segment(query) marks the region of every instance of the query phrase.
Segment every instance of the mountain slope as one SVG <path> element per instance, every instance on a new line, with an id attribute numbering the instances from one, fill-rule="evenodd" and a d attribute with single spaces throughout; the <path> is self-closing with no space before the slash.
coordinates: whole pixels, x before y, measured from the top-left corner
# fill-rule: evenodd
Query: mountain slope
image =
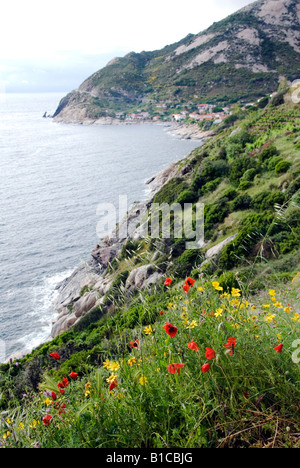
<path id="1" fill-rule="evenodd" d="M 107 116 L 114 116 L 116 112 L 132 111 L 137 105 L 145 110 L 152 110 L 155 102 L 167 102 L 172 105 L 185 101 L 200 102 L 207 99 L 226 103 L 241 99 L 249 100 L 260 97 L 275 90 L 280 77 L 286 77 L 289 81 L 298 78 L 300 58 L 300 4 L 295 0 L 262 0 L 253 3 L 196 35 L 190 34 L 179 42 L 153 52 L 131 53 L 122 58 L 116 58 L 83 82 L 79 88 L 66 96 L 60 103 L 54 117 L 67 121 L 82 121 L 86 119 L 96 119 Z"/>

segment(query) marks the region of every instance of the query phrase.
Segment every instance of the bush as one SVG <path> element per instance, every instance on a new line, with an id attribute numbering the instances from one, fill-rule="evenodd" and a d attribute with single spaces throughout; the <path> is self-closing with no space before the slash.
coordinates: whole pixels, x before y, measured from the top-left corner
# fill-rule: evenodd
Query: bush
<path id="1" fill-rule="evenodd" d="M 195 249 L 191 249 L 189 250 L 185 250 L 182 255 L 178 258 L 176 262 L 174 262 L 174 267 L 175 265 L 177 275 L 182 279 L 189 275 L 191 271 L 195 268 L 195 266 L 203 261 L 203 256 L 200 251 L 200 250 Z"/>
<path id="2" fill-rule="evenodd" d="M 221 287 L 223 287 L 223 290 L 230 293 L 233 287 L 234 288 L 238 288 L 240 287 L 235 275 L 233 272 L 226 272 L 220 276 L 218 280 L 220 284 Z"/>
<path id="3" fill-rule="evenodd" d="M 284 161 L 280 156 L 273 156 L 268 162 L 267 167 L 269 171 L 274 171 L 277 164 Z"/>
<path id="4" fill-rule="evenodd" d="M 281 191 L 269 192 L 265 191 L 260 193 L 253 197 L 251 204 L 251 207 L 256 210 L 260 211 L 264 211 L 270 209 L 274 209 L 275 204 L 283 204 L 285 200 L 285 196 Z"/>
<path id="5" fill-rule="evenodd" d="M 205 223 L 205 228 L 210 229 L 216 224 L 217 224 L 223 221 L 229 213 L 229 206 L 227 203 L 223 204 L 222 204 L 218 202 L 215 203 L 210 205 L 206 205 L 204 209 Z"/>
<path id="6" fill-rule="evenodd" d="M 288 171 L 292 164 L 289 162 L 283 160 L 276 164 L 275 168 L 275 172 L 277 175 Z"/>
<path id="7" fill-rule="evenodd" d="M 251 187 L 253 185 L 252 182 L 246 181 L 241 181 L 241 183 L 239 185 L 238 189 L 242 191 L 244 191 Z"/>
<path id="8" fill-rule="evenodd" d="M 286 194 L 290 197 L 292 197 L 299 189 L 300 191 L 300 177 L 297 177 L 289 186 L 286 192 Z"/>
<path id="9" fill-rule="evenodd" d="M 274 146 L 270 146 L 267 148 L 263 149 L 261 153 L 259 154 L 259 158 L 261 162 L 264 162 L 274 156 L 278 156 L 280 154 L 276 147 Z"/>
<path id="10" fill-rule="evenodd" d="M 222 179 L 220 177 L 212 181 L 206 183 L 203 187 L 198 190 L 198 197 L 200 197 L 206 194 L 214 191 L 220 183 Z"/>
<path id="11" fill-rule="evenodd" d="M 154 199 L 154 203 L 158 203 L 160 204 L 165 203 L 172 204 L 178 197 L 182 192 L 188 188 L 186 182 L 182 180 L 184 179 L 178 178 L 174 178 L 164 185 L 159 192 L 155 195 Z"/>
<path id="12" fill-rule="evenodd" d="M 256 174 L 257 174 L 257 170 L 254 168 L 250 168 L 252 169 L 248 169 L 244 174 L 242 178 L 242 181 L 253 181 Z"/>
<path id="13" fill-rule="evenodd" d="M 229 177 L 230 181 L 235 185 L 238 186 L 244 174 L 247 170 L 252 169 L 258 170 L 258 164 L 256 160 L 252 158 L 244 156 L 243 156 L 234 160 L 234 161 L 231 166 Z"/>
<path id="14" fill-rule="evenodd" d="M 232 201 L 231 205 L 231 209 L 232 211 L 245 210 L 249 208 L 251 204 L 252 199 L 250 195 L 246 194 L 244 195 L 240 195 Z"/>
<path id="15" fill-rule="evenodd" d="M 192 203 L 196 201 L 197 201 L 197 193 L 194 192 L 190 189 L 186 189 L 180 194 L 176 201 L 177 203 L 181 204 L 188 203 Z"/>

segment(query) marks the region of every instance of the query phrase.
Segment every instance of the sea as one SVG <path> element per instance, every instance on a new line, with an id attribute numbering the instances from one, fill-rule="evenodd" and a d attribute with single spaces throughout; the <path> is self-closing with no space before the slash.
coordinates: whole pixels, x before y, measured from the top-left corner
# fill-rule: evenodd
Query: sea
<path id="1" fill-rule="evenodd" d="M 119 196 L 127 196 L 128 208 L 133 202 L 147 199 L 146 181 L 173 162 L 181 159 L 200 144 L 197 140 L 183 140 L 170 134 L 164 125 L 153 124 L 100 126 L 57 123 L 51 118 L 43 118 L 44 113 L 52 115 L 56 109 L 60 100 L 66 93 L 49 93 L 45 94 L 0 94 L 0 362 L 4 362 L 12 355 L 31 351 L 49 338 L 56 312 L 52 306 L 58 284 L 72 273 L 81 262 L 89 260 L 91 252 L 99 240 L 97 232 L 98 217 L 97 206 L 107 203 L 118 205 Z"/>

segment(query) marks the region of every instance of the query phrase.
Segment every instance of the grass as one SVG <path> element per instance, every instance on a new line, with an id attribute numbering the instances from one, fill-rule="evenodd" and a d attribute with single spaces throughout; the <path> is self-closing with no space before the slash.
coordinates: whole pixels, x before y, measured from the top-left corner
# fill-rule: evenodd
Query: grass
<path id="1" fill-rule="evenodd" d="M 136 323 L 129 337 L 117 327 L 115 332 L 119 337 L 119 354 L 102 354 L 100 366 L 91 368 L 87 362 L 81 361 L 77 368 L 69 367 L 68 372 L 79 373 L 75 380 L 65 374 L 69 382 L 62 396 L 56 386 L 62 379 L 59 369 L 60 364 L 53 360 L 53 369 L 45 375 L 39 392 L 24 395 L 19 406 L 1 415 L 2 447 L 38 447 L 134 448 L 209 447 L 252 447 L 256 446 L 299 447 L 299 411 L 300 403 L 298 350 L 294 347 L 300 331 L 299 298 L 299 275 L 287 287 L 266 290 L 256 297 L 243 297 L 243 288 L 222 290 L 218 283 L 199 278 L 186 294 L 182 288 L 183 282 L 171 285 L 165 293 L 167 305 L 164 311 L 149 308 L 146 296 L 140 296 L 139 307 L 149 314 L 149 325 Z M 177 326 L 176 336 L 169 336 L 164 327 L 167 322 Z M 167 367 L 175 363 L 183 364 L 179 372 L 170 373 Z M 224 347 L 230 337 L 237 339 L 234 348 Z M 42 422 L 46 415 L 52 416 L 49 426 Z M 278 353 L 273 349 L 283 343 L 282 353 Z M 197 344 L 196 351 L 188 346 L 191 341 Z M 213 357 L 208 355 L 206 348 L 214 349 Z M 116 386 L 109 391 L 110 382 L 115 382 Z M 210 366 L 207 372 L 203 372 L 205 363 Z M 57 399 L 53 400 L 50 392 L 55 392 Z M 136 341 L 137 347 L 130 346 Z"/>

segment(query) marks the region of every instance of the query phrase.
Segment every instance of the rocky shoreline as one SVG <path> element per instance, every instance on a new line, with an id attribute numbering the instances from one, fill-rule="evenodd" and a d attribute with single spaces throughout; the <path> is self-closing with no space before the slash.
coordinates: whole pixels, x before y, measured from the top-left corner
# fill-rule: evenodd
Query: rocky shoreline
<path id="1" fill-rule="evenodd" d="M 146 119 L 138 121 L 122 120 L 110 117 L 102 117 L 98 119 L 91 119 L 83 116 L 77 112 L 70 115 L 56 116 L 53 120 L 58 123 L 81 125 L 96 125 L 103 126 L 112 125 L 143 125 L 148 124 L 160 125 L 166 128 L 169 133 L 182 139 L 188 139 L 201 140 L 209 138 L 215 135 L 215 131 L 204 131 L 200 129 L 197 123 L 193 124 L 177 122 L 154 121 L 150 119 Z"/>
<path id="2" fill-rule="evenodd" d="M 53 324 L 51 334 L 52 339 L 72 327 L 86 314 L 103 303 L 105 295 L 109 290 L 115 278 L 113 274 L 107 274 L 107 269 L 112 259 L 120 254 L 122 248 L 127 239 L 138 240 L 142 238 L 144 233 L 143 229 L 149 208 L 155 195 L 161 188 L 165 184 L 178 173 L 179 162 L 172 164 L 145 182 L 149 190 L 149 197 L 148 201 L 133 204 L 127 215 L 115 230 L 108 237 L 101 239 L 91 253 L 90 260 L 76 268 L 72 275 L 57 286 L 57 295 L 53 306 L 58 315 Z M 137 286 L 142 287 L 156 281 L 160 277 L 154 266 L 147 265 L 133 270 L 126 281 L 126 286 L 128 290 Z"/>

